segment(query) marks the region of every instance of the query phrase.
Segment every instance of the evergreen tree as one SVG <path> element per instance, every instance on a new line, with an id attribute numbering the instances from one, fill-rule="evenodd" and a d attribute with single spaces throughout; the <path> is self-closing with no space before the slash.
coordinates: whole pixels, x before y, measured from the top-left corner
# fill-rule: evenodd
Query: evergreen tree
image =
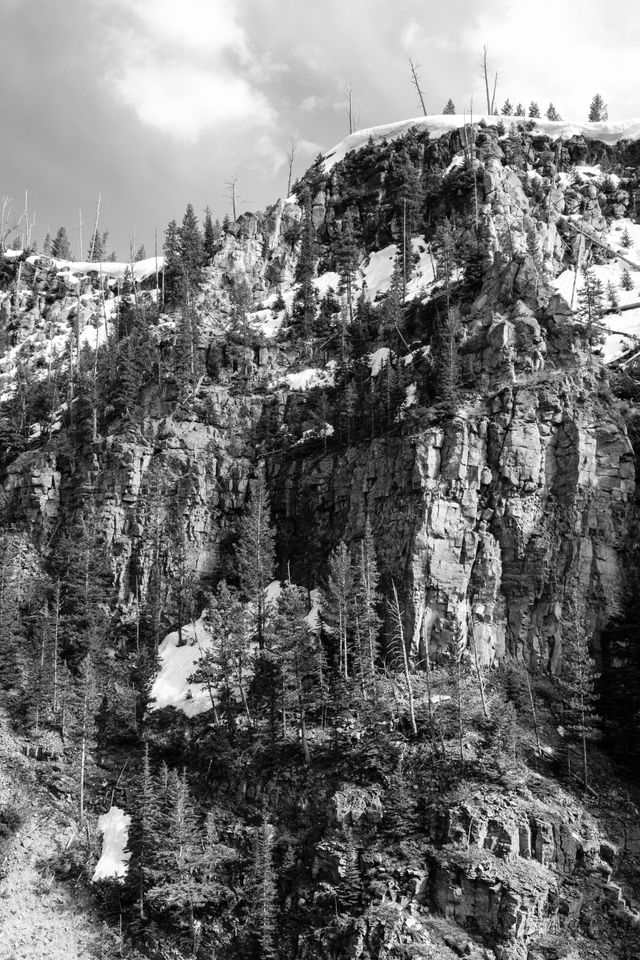
<path id="1" fill-rule="evenodd" d="M 599 323 L 605 312 L 604 301 L 604 291 L 602 283 L 596 276 L 593 269 L 585 266 L 583 270 L 583 285 L 578 292 L 578 306 L 577 315 L 585 324 L 590 334 L 593 323 Z"/>
<path id="2" fill-rule="evenodd" d="M 443 109 L 443 114 L 448 115 L 452 115 L 456 113 L 455 105 L 452 99 L 450 97 Z"/>
<path id="3" fill-rule="evenodd" d="M 218 222 L 214 225 L 210 208 L 207 206 L 205 210 L 203 229 L 203 248 L 205 260 L 211 260 L 217 251 L 218 242 L 221 232 L 220 226 Z"/>
<path id="4" fill-rule="evenodd" d="M 260 827 L 256 830 L 255 839 L 251 888 L 251 904 L 250 927 L 258 943 L 260 960 L 276 960 L 278 953 L 276 942 L 277 923 L 276 880 L 273 859 L 273 839 L 274 827 L 264 818 Z"/>
<path id="5" fill-rule="evenodd" d="M 462 664 L 464 649 L 464 638 L 458 625 L 456 625 L 449 640 L 447 652 L 448 656 L 447 669 L 455 716 L 456 736 L 458 744 L 459 758 L 462 763 L 464 759 L 463 744 L 463 707 L 462 684 Z"/>
<path id="6" fill-rule="evenodd" d="M 134 262 L 139 262 L 147 259 L 147 255 L 144 243 L 141 243 L 133 257 Z"/>
<path id="7" fill-rule="evenodd" d="M 583 782 L 586 791 L 589 785 L 587 743 L 597 737 L 597 717 L 595 706 L 596 700 L 595 685 L 599 676 L 593 658 L 590 656 L 586 631 L 583 624 L 578 619 L 574 605 L 570 605 L 563 635 L 563 666 L 561 678 L 561 684 L 567 695 L 563 705 L 567 729 L 581 743 L 583 766 Z"/>
<path id="8" fill-rule="evenodd" d="M 522 103 L 518 103 L 515 109 L 514 114 L 515 116 L 520 117 L 524 117 L 525 115 L 525 109 Z"/>
<path id="9" fill-rule="evenodd" d="M 43 247 L 43 254 L 46 256 L 51 256 L 52 250 L 52 239 L 51 235 L 48 230 L 44 240 Z"/>
<path id="10" fill-rule="evenodd" d="M 136 901 L 140 919 L 144 921 L 146 914 L 146 893 L 151 880 L 151 869 L 155 856 L 157 835 L 162 832 L 163 825 L 160 821 L 156 793 L 156 787 L 151 769 L 148 742 L 145 742 L 142 764 L 135 790 L 135 802 L 132 809 L 132 819 L 128 840 L 128 848 L 131 853 L 127 878 L 127 885 L 131 890 L 131 894 Z"/>
<path id="11" fill-rule="evenodd" d="M 460 324 L 457 309 L 451 308 L 440 322 L 434 360 L 435 366 L 437 395 L 440 400 L 450 404 L 455 404 L 459 398 L 460 376 L 460 371 L 458 347 L 458 339 Z"/>
<path id="12" fill-rule="evenodd" d="M 510 100 L 507 98 L 503 105 L 501 110 L 501 114 L 505 116 L 509 116 L 513 115 L 513 107 Z"/>
<path id="13" fill-rule="evenodd" d="M 612 312 L 616 313 L 620 313 L 620 304 L 618 296 L 616 291 L 611 282 L 612 281 L 607 281 L 607 296 L 609 303 L 609 307 Z"/>
<path id="14" fill-rule="evenodd" d="M 625 249 L 629 249 L 632 245 L 632 240 L 627 226 L 626 225 L 622 233 L 621 242 L 621 246 Z"/>
<path id="15" fill-rule="evenodd" d="M 354 314 L 354 284 L 358 261 L 358 249 L 354 227 L 353 214 L 349 208 L 343 218 L 340 231 L 334 243 L 334 252 L 337 270 L 340 277 L 340 293 L 346 297 L 349 324 L 353 324 Z"/>
<path id="16" fill-rule="evenodd" d="M 240 601 L 235 591 L 224 580 L 219 583 L 204 615 L 211 634 L 215 639 L 215 643 L 202 653 L 197 662 L 195 674 L 189 678 L 189 682 L 204 683 L 208 689 L 214 713 L 217 711 L 215 694 L 218 690 L 231 737 L 235 730 L 237 707 L 234 689 L 238 690 L 246 717 L 251 726 L 252 720 L 246 690 L 246 673 L 250 665 L 250 646 L 249 613 L 245 604 Z"/>
<path id="17" fill-rule="evenodd" d="M 163 248 L 164 256 L 164 295 L 166 300 L 170 302 L 176 298 L 180 289 L 182 272 L 181 261 L 181 234 L 176 221 L 172 219 L 166 228 Z"/>
<path id="18" fill-rule="evenodd" d="M 597 93 L 593 98 L 590 104 L 588 119 L 591 122 L 603 122 L 608 120 L 608 111 L 607 106 L 599 93 Z"/>
<path id="19" fill-rule="evenodd" d="M 311 763 L 307 735 L 307 716 L 316 699 L 321 660 L 318 642 L 307 620 L 308 611 L 306 590 L 287 581 L 283 587 L 279 597 L 274 627 L 274 635 L 271 649 L 277 656 L 282 677 L 283 705 L 283 717 L 288 712 L 295 712 L 300 739 L 306 764 Z"/>
<path id="20" fill-rule="evenodd" d="M 295 297 L 293 315 L 299 335 L 302 339 L 306 339 L 313 330 L 317 306 L 317 292 L 314 282 L 318 254 L 315 227 L 313 221 L 311 192 L 306 186 L 302 197 L 303 208 L 300 248 L 296 270 L 296 279 L 300 285 Z"/>
<path id="21" fill-rule="evenodd" d="M 623 290 L 630 291 L 634 289 L 634 283 L 629 270 L 627 266 L 625 266 L 622 271 L 620 284 Z"/>
<path id="22" fill-rule="evenodd" d="M 205 259 L 205 254 L 203 244 L 203 239 L 192 204 L 188 203 L 180 229 L 180 247 L 182 278 L 187 298 L 191 298 L 193 292 L 197 289 L 202 277 L 202 269 Z"/>
<path id="23" fill-rule="evenodd" d="M 267 614 L 267 587 L 273 579 L 275 564 L 275 533 L 270 520 L 270 500 L 263 466 L 261 467 L 251 488 L 251 495 L 247 511 L 240 522 L 238 542 L 236 546 L 236 556 L 240 586 L 247 599 L 252 602 L 256 634 L 260 650 L 265 647 L 265 629 Z"/>
<path id="24" fill-rule="evenodd" d="M 545 115 L 548 120 L 555 121 L 559 121 L 562 119 L 558 112 L 552 103 L 550 103 Z"/>
<path id="25" fill-rule="evenodd" d="M 328 624 L 337 646 L 338 674 L 346 680 L 350 677 L 349 625 L 353 594 L 353 571 L 348 549 L 345 542 L 341 541 L 331 554 L 329 560 L 329 574 L 326 589 L 323 593 L 322 614 Z"/>
<path id="26" fill-rule="evenodd" d="M 390 653 L 395 669 L 403 671 L 407 693 L 411 728 L 413 736 L 417 736 L 417 727 L 415 713 L 415 706 L 412 680 L 406 641 L 404 632 L 403 615 L 395 582 L 392 581 L 392 598 L 387 601 L 387 608 L 392 630 L 390 645 Z"/>
<path id="27" fill-rule="evenodd" d="M 540 118 L 540 110 L 538 104 L 534 101 L 532 101 L 529 106 L 528 114 L 530 118 Z"/>
<path id="28" fill-rule="evenodd" d="M 54 239 L 51 245 L 51 254 L 53 258 L 63 260 L 71 260 L 71 249 L 69 239 L 65 227 L 61 226 L 58 230 Z"/>
<path id="29" fill-rule="evenodd" d="M 376 693 L 376 661 L 378 654 L 378 639 L 381 622 L 377 612 L 380 596 L 378 592 L 379 578 L 374 540 L 369 516 L 367 515 L 363 538 L 356 548 L 354 567 L 354 618 L 359 627 L 361 638 L 361 653 L 360 660 L 363 665 L 363 682 L 372 687 L 375 697 Z"/>

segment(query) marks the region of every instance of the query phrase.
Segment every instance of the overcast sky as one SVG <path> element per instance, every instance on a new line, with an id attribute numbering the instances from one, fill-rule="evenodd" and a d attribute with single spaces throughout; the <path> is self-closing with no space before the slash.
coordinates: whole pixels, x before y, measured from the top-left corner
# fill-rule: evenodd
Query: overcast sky
<path id="1" fill-rule="evenodd" d="M 77 248 L 79 208 L 85 221 L 83 244 L 86 250 L 98 192 L 102 194 L 101 226 L 109 229 L 117 254 L 125 259 L 132 235 L 152 253 L 155 225 L 160 239 L 170 218 L 180 219 L 190 201 L 200 217 L 207 203 L 220 218 L 226 212 L 225 183 L 237 175 L 242 209 L 263 209 L 286 189 L 285 143 L 294 132 L 300 134 L 302 147 L 295 170 L 300 174 L 317 153 L 331 147 L 348 133 L 343 90 L 350 84 L 362 127 L 419 115 L 419 103 L 409 81 L 408 54 L 420 65 L 427 110 L 439 114 L 450 95 L 460 111 L 472 100 L 478 113 L 485 102 L 478 60 L 484 42 L 488 43 L 490 68 L 499 70 L 498 100 L 538 100 L 544 112 L 551 99 L 565 119 L 585 119 L 591 97 L 599 90 L 608 103 L 610 119 L 639 116 L 638 83 L 639 3 L 619 0 L 615 5 L 598 0 L 482 0 L 261 0 L 0 0 L 0 192 L 22 208 L 25 188 L 37 218 L 35 233 L 40 245 L 46 231 L 64 224 Z"/>

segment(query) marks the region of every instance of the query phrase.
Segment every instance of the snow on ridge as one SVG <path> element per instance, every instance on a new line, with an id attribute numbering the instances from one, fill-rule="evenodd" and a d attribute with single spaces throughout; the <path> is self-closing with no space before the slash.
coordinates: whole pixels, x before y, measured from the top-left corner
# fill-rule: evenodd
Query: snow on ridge
<path id="1" fill-rule="evenodd" d="M 133 276 L 136 281 L 141 281 L 155 275 L 156 267 L 159 272 L 164 266 L 164 256 L 147 258 L 139 261 L 129 262 L 103 261 L 73 261 L 56 259 L 42 254 L 35 254 L 27 258 L 27 262 L 34 264 L 40 260 L 48 260 L 60 273 L 71 276 L 88 274 L 90 272 L 101 273 L 103 277 L 122 280 L 127 272 L 133 272 Z"/>
<path id="2" fill-rule="evenodd" d="M 92 882 L 104 879 L 123 879 L 127 872 L 131 853 L 126 850 L 131 816 L 127 814 L 120 808 L 112 805 L 108 812 L 98 817 L 98 830 L 103 834 L 101 855 L 95 868 L 92 878 Z"/>
<path id="3" fill-rule="evenodd" d="M 462 127 L 471 121 L 468 115 L 451 114 L 422 116 L 407 120 L 385 124 L 360 130 L 348 136 L 326 153 L 321 169 L 327 173 L 350 153 L 366 146 L 370 137 L 376 145 L 384 140 L 392 141 L 407 135 L 410 130 L 427 131 L 434 140 Z M 483 121 L 488 126 L 496 126 L 500 123 L 533 123 L 532 132 L 544 134 L 555 140 L 579 136 L 609 144 L 615 144 L 622 140 L 640 140 L 640 117 L 626 120 L 599 122 L 550 121 L 544 118 L 537 119 L 491 115 L 480 115 L 472 118 L 474 125 Z"/>

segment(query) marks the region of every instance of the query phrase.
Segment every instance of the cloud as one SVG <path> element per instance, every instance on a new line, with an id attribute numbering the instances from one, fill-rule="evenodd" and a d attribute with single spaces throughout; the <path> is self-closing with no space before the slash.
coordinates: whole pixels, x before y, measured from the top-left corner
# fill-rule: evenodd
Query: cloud
<path id="1" fill-rule="evenodd" d="M 195 141 L 207 130 L 236 128 L 244 123 L 265 127 L 275 123 L 276 111 L 256 84 L 273 70 L 272 64 L 252 56 L 246 31 L 238 19 L 238 5 L 230 0 L 181 0 L 179 5 L 173 0 L 113 0 L 110 8 L 123 11 L 108 34 L 112 57 L 106 83 L 121 102 L 133 109 L 143 123 L 177 139 Z"/>

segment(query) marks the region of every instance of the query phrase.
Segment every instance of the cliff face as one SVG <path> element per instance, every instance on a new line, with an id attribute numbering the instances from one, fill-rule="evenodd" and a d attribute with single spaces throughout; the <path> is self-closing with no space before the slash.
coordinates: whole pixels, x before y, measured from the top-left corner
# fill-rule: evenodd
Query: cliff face
<path id="1" fill-rule="evenodd" d="M 282 560 L 308 579 L 322 573 L 324 559 L 341 538 L 348 542 L 361 535 L 367 513 L 372 520 L 383 574 L 401 585 L 416 657 L 438 654 L 456 624 L 466 633 L 472 623 L 476 645 L 487 663 L 509 650 L 543 666 L 557 667 L 562 597 L 569 583 L 576 587 L 595 635 L 619 605 L 628 532 L 634 521 L 634 459 L 623 424 L 607 385 L 607 373 L 552 284 L 570 262 L 600 247 L 583 236 L 604 240 L 610 219 L 626 215 L 633 201 L 637 172 L 628 166 L 630 146 L 608 147 L 578 139 L 563 145 L 524 133 L 506 138 L 489 129 L 478 133 L 475 196 L 457 182 L 460 132 L 432 141 L 423 135 L 410 143 L 416 163 L 435 184 L 427 198 L 428 217 L 437 223 L 446 202 L 474 212 L 482 245 L 482 278 L 463 314 L 460 354 L 466 391 L 455 407 L 432 406 L 421 420 L 397 434 L 305 456 L 303 449 L 271 454 L 267 463 Z M 111 544 L 123 602 L 135 580 L 145 587 L 149 518 L 142 507 L 140 491 L 188 477 L 184 509 L 191 563 L 201 577 L 215 576 L 225 564 L 225 547 L 245 499 L 252 463 L 267 421 L 284 431 L 302 396 L 287 385 L 286 373 L 303 365 L 295 350 L 271 339 L 247 354 L 239 372 L 219 362 L 234 289 L 246 282 L 256 315 L 269 332 L 283 320 L 274 303 L 277 292 L 290 307 L 299 248 L 301 204 L 280 201 L 265 215 L 242 217 L 225 236 L 208 271 L 200 301 L 208 373 L 188 411 L 170 407 L 168 388 L 148 389 L 140 435 L 118 433 L 117 425 L 82 451 L 78 470 L 93 491 Z M 6 349 L 2 367 L 8 396 L 19 363 L 40 370 L 75 325 L 79 341 L 97 338 L 113 312 L 118 291 L 95 274 L 73 280 L 42 258 L 20 264 L 2 303 Z M 400 227 L 392 200 L 398 161 L 392 145 L 349 155 L 328 174 L 312 168 L 298 188 L 311 187 L 313 222 L 322 244 L 320 270 L 333 267 L 328 243 L 338 230 L 348 204 L 360 223 L 365 243 L 397 241 Z M 5 463 L 5 514 L 43 544 L 55 530 L 60 504 L 79 495 L 77 473 L 70 488 L 68 457 L 36 427 L 27 449 Z M 429 345 L 429 299 L 438 293 L 427 285 L 416 293 L 417 320 L 425 325 L 420 341 Z M 433 373 L 418 352 L 404 360 L 409 381 L 425 382 Z M 171 317 L 162 318 L 153 332 L 160 343 L 172 341 Z M 596 160 L 601 164 L 601 178 L 579 174 Z M 582 236 L 574 233 L 578 214 Z"/>

